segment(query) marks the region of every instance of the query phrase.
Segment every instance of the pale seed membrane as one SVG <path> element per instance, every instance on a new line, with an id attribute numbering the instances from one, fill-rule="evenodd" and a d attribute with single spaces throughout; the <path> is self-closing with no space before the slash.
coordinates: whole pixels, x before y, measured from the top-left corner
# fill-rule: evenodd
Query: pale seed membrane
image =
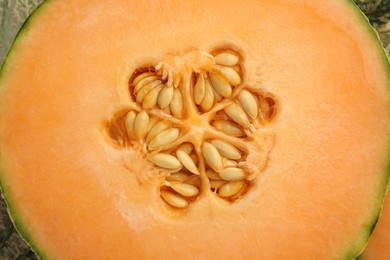
<path id="1" fill-rule="evenodd" d="M 227 181 L 223 180 L 210 180 L 210 185 L 211 189 L 215 189 L 215 190 L 220 188 L 223 185 L 227 183 Z"/>
<path id="2" fill-rule="evenodd" d="M 221 180 L 221 178 L 218 173 L 210 169 L 209 168 L 206 172 L 207 177 L 212 180 Z"/>
<path id="3" fill-rule="evenodd" d="M 223 163 L 223 167 L 237 167 L 238 163 L 236 161 L 230 160 L 225 160 Z"/>

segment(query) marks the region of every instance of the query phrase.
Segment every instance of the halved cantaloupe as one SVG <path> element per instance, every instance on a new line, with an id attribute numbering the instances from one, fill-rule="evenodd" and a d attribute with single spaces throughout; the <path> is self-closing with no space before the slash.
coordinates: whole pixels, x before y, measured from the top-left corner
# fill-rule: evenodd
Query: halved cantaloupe
<path id="1" fill-rule="evenodd" d="M 52 0 L 42 5 L 21 31 L 1 71 L 0 139 L 1 183 L 12 216 L 18 229 L 42 258 L 65 259 L 177 259 L 339 259 L 356 257 L 363 249 L 376 222 L 388 183 L 390 74 L 387 60 L 375 34 L 363 16 L 351 2 L 336 0 L 318 2 L 305 0 L 289 1 L 262 0 L 242 2 L 238 1 L 144 1 Z"/>

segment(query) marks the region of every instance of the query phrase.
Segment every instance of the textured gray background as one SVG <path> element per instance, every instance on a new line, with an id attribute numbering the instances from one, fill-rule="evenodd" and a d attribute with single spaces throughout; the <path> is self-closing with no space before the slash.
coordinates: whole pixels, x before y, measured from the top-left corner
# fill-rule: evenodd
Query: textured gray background
<path id="1" fill-rule="evenodd" d="M 0 0 L 0 64 L 2 63 L 20 27 L 30 14 L 43 0 Z M 0 260 L 17 259 L 38 259 L 35 255 L 21 238 L 14 228 L 8 216 L 5 202 L 0 198 Z M 390 53 L 390 0 L 354 0 L 369 18 L 375 29 L 379 32 L 381 39 L 388 54 Z"/>

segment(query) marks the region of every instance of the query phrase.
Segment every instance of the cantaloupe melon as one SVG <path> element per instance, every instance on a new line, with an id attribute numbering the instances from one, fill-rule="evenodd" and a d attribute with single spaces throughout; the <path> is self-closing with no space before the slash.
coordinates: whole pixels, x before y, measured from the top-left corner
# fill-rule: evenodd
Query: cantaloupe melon
<path id="1" fill-rule="evenodd" d="M 23 27 L 0 73 L 0 145 L 1 185 L 16 227 L 41 258 L 64 259 L 353 259 L 364 249 L 379 214 L 388 182 L 390 124 L 389 115 L 389 65 L 376 35 L 364 17 L 350 1 L 268 0 L 244 1 L 144 1 L 52 0 L 44 3 Z"/>

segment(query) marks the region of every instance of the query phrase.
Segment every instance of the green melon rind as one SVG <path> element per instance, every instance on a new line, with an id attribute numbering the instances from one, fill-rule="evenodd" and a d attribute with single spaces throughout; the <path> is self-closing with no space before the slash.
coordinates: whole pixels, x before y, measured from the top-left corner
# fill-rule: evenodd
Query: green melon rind
<path id="1" fill-rule="evenodd" d="M 369 239 L 372 234 L 377 223 L 379 219 L 385 197 L 386 196 L 390 179 L 390 159 L 387 164 L 387 173 L 383 176 L 384 178 L 382 183 L 381 192 L 377 195 L 375 208 L 373 211 L 373 215 L 363 228 L 360 237 L 355 240 L 356 241 L 346 253 L 342 259 L 354 259 L 362 253 L 366 247 Z M 359 8 L 353 0 L 346 0 L 351 7 L 356 11 L 354 12 L 366 27 L 368 35 L 371 35 L 373 42 L 377 48 L 374 48 L 380 53 L 380 57 L 382 57 L 383 67 L 388 71 L 386 72 L 388 85 L 390 88 L 390 62 L 381 42 L 379 35 L 375 29 L 371 25 L 367 17 Z M 388 147 L 387 151 L 390 151 L 390 141 L 388 141 Z M 388 152 L 388 157 L 390 157 L 390 152 Z M 390 131 L 388 135 L 390 137 Z"/>
<path id="2" fill-rule="evenodd" d="M 12 201 L 11 196 L 8 196 L 7 191 L 8 190 L 2 178 L 4 171 L 2 168 L 3 163 L 1 161 L 2 158 L 0 156 L 0 187 L 1 195 L 4 199 L 7 205 L 7 210 L 11 220 L 16 230 L 21 236 L 21 237 L 31 248 L 40 260 L 49 259 L 48 257 L 33 238 L 28 231 L 28 228 L 19 220 L 17 212 L 14 210 Z M 4 90 L 2 86 L 2 82 L 6 73 L 9 63 L 12 59 L 12 57 L 17 49 L 19 44 L 27 33 L 30 25 L 41 12 L 44 9 L 43 6 L 46 6 L 49 1 L 42 1 L 29 16 L 23 24 L 18 32 L 14 41 L 8 53 L 5 58 L 3 63 L 0 69 L 0 96 Z"/>
<path id="3" fill-rule="evenodd" d="M 374 229 L 378 221 L 380 215 L 390 179 L 390 162 L 389 160 L 386 173 L 384 176 L 382 191 L 378 194 L 377 201 L 373 215 L 364 227 L 361 233 L 362 234 L 351 247 L 351 249 L 347 250 L 342 259 L 354 259 L 363 252 Z M 1 196 L 5 199 L 8 208 L 8 212 L 15 227 L 22 237 L 37 255 L 41 259 L 48 259 L 47 255 L 41 250 L 39 245 L 34 241 L 32 236 L 28 233 L 27 229 L 17 216 L 17 212 L 12 208 L 12 200 L 6 193 L 7 188 L 2 179 L 3 171 L 1 167 L 3 165 L 0 160 L 0 183 Z M 42 11 L 49 1 L 47 0 L 39 5 L 23 24 L 18 33 L 0 69 L 0 94 L 2 93 L 1 84 L 7 69 L 8 63 L 12 60 L 12 56 L 17 49 L 19 43 L 23 40 L 23 36 L 28 33 L 29 26 L 34 19 Z M 380 41 L 379 35 L 371 25 L 368 19 L 364 14 L 352 0 L 345 0 L 355 11 L 355 13 L 366 27 L 368 33 L 373 38 L 373 42 L 377 46 L 376 50 L 380 51 L 384 67 L 387 68 L 388 81 L 390 86 L 390 63 L 386 53 Z M 389 147 L 388 151 L 390 151 L 390 141 L 389 143 Z"/>

